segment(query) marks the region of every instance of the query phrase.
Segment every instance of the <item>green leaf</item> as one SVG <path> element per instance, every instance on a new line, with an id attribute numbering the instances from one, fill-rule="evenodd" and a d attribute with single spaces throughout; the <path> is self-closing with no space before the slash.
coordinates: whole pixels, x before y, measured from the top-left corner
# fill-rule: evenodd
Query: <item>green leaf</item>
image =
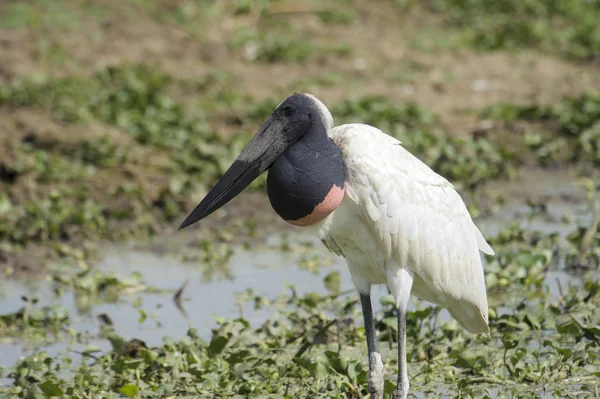
<path id="1" fill-rule="evenodd" d="M 134 397 L 137 395 L 138 391 L 138 387 L 134 385 L 124 385 L 119 389 L 119 393 L 120 392 L 128 397 Z"/>
<path id="2" fill-rule="evenodd" d="M 389 295 L 382 297 L 380 300 L 381 305 L 384 306 L 390 306 L 395 308 L 396 306 L 396 302 L 393 296 L 392 295 Z"/>
<path id="3" fill-rule="evenodd" d="M 591 326 L 587 326 L 585 327 L 585 331 L 594 335 L 598 337 L 600 337 L 600 325 L 595 325 Z"/>
<path id="4" fill-rule="evenodd" d="M 83 351 L 82 353 L 85 354 L 91 354 L 99 352 L 101 352 L 101 350 L 98 346 L 94 345 L 88 345 Z"/>
<path id="5" fill-rule="evenodd" d="M 58 385 L 55 384 L 48 381 L 46 381 L 39 385 L 39 387 L 46 396 L 46 397 L 61 396 L 64 394 L 63 392 Z"/>
<path id="6" fill-rule="evenodd" d="M 111 333 L 106 337 L 109 341 L 110 342 L 114 352 L 117 353 L 123 353 L 124 351 L 125 346 L 125 342 L 123 338 L 117 334 Z"/>
<path id="7" fill-rule="evenodd" d="M 426 308 L 414 311 L 413 313 L 416 318 L 420 320 L 423 320 L 427 318 L 432 314 L 433 310 L 433 308 L 431 307 L 426 307 Z"/>
<path id="8" fill-rule="evenodd" d="M 465 356 L 460 356 L 456 359 L 455 364 L 456 367 L 468 369 L 472 369 L 474 365 L 478 358 L 477 356 L 473 355 L 463 355 Z"/>
<path id="9" fill-rule="evenodd" d="M 318 362 L 311 364 L 310 369 L 311 374 L 314 378 L 318 380 L 322 380 L 326 379 L 329 375 L 329 369 L 327 365 L 323 363 L 318 361 Z"/>
<path id="10" fill-rule="evenodd" d="M 382 322 L 389 327 L 394 331 L 398 330 L 397 329 L 397 319 L 394 315 L 393 317 L 387 317 L 382 319 Z"/>
<path id="11" fill-rule="evenodd" d="M 332 292 L 339 292 L 340 290 L 341 279 L 339 271 L 335 271 L 330 273 L 324 278 L 324 284 L 327 289 Z"/>
<path id="12" fill-rule="evenodd" d="M 213 356 L 220 354 L 225 347 L 228 342 L 228 338 L 224 336 L 215 336 L 211 341 L 209 345 L 209 353 Z"/>
<path id="13" fill-rule="evenodd" d="M 319 303 L 323 300 L 321 296 L 315 292 L 308 292 L 305 297 L 305 301 L 306 305 L 312 308 L 316 307 Z"/>
<path id="14" fill-rule="evenodd" d="M 571 320 L 570 321 L 557 326 L 557 331 L 562 334 L 567 335 L 578 335 L 582 332 L 579 326 L 575 321 Z"/>
<path id="15" fill-rule="evenodd" d="M 518 346 L 519 342 L 518 340 L 512 338 L 512 335 L 508 334 L 503 337 L 502 338 L 502 342 L 504 346 L 505 349 L 507 350 L 516 348 Z"/>

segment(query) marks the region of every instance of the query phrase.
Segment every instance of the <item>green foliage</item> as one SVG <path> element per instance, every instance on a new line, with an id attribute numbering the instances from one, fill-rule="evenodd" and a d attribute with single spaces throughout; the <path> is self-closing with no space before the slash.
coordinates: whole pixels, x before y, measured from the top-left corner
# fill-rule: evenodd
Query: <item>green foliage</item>
<path id="1" fill-rule="evenodd" d="M 0 104 L 14 108 L 40 108 L 49 110 L 58 121 L 67 124 L 104 123 L 131 137 L 132 143 L 124 146 L 107 135 L 68 143 L 41 140 L 35 136 L 13 144 L 11 161 L 2 161 L 3 173 L 14 181 L 27 177 L 39 185 L 39 194 L 24 201 L 10 188 L 0 199 L 0 238 L 21 246 L 32 241 L 98 237 L 118 237 L 119 233 L 150 235 L 159 229 L 161 223 L 180 217 L 184 205 L 196 192 L 206 190 L 225 171 L 256 128 L 272 111 L 281 99 L 269 98 L 249 108 L 247 98 L 219 87 L 230 78 L 211 75 L 196 84 L 176 81 L 148 65 L 126 65 L 104 69 L 90 77 L 69 77 L 37 83 L 23 79 L 0 88 Z M 382 97 L 364 97 L 340 103 L 332 109 L 338 123 L 359 122 L 374 125 L 400 139 L 408 149 L 439 173 L 454 182 L 473 187 L 489 179 L 511 175 L 524 157 L 515 155 L 523 148 L 505 144 L 482 135 L 456 137 L 442 133 L 437 117 L 427 109 L 412 103 L 397 105 Z M 524 144 L 534 151 L 541 163 L 559 160 L 597 160 L 600 139 L 596 122 L 600 114 L 600 101 L 597 93 L 591 92 L 578 98 L 566 99 L 550 107 L 499 105 L 485 109 L 483 117 L 516 121 L 525 119 L 543 122 L 561 134 L 556 140 L 547 141 L 535 130 L 524 136 Z M 160 167 L 149 166 L 148 174 L 168 175 L 168 183 L 159 189 L 143 178 L 123 183 L 122 179 L 108 180 L 97 177 L 103 169 L 110 174 L 123 173 L 141 148 L 148 148 L 167 159 Z M 205 107 L 215 113 L 224 112 L 241 134 L 225 137 L 215 132 L 209 120 L 201 113 L 189 113 L 173 94 L 182 88 L 202 96 L 207 91 L 213 99 Z M 136 221 L 123 231 L 110 228 L 113 222 L 122 220 Z M 253 187 L 265 185 L 262 178 Z M 571 156 L 563 156 L 568 149 Z"/>
<path id="2" fill-rule="evenodd" d="M 437 118 L 432 112 L 414 103 L 402 104 L 394 104 L 384 97 L 363 97 L 356 100 L 348 100 L 340 104 L 333 109 L 333 113 L 337 118 L 338 116 L 345 122 L 356 122 L 363 123 L 375 126 L 385 131 L 427 127 L 433 127 L 438 123 Z"/>
<path id="3" fill-rule="evenodd" d="M 347 44 L 340 44 L 330 45 L 318 42 L 305 35 L 299 34 L 290 34 L 289 32 L 257 31 L 253 29 L 242 28 L 237 30 L 230 41 L 230 47 L 234 50 L 242 52 L 245 58 L 267 63 L 281 62 L 303 64 L 312 60 L 323 60 L 335 56 L 344 58 L 352 55 L 352 47 Z"/>
<path id="4" fill-rule="evenodd" d="M 61 4 L 50 0 L 36 0 L 32 2 L 7 2 L 0 6 L 2 12 L 0 15 L 0 29 L 21 28 L 19 27 L 27 26 L 38 29 L 40 28 L 49 29 L 68 29 L 78 26 L 80 16 L 76 7 L 65 7 Z"/>
<path id="5" fill-rule="evenodd" d="M 87 234 L 101 234 L 106 230 L 105 206 L 91 201 L 88 190 L 66 189 L 66 191 L 51 190 L 42 198 L 17 204 L 13 203 L 8 196 L 4 196 L 5 208 L 0 214 L 0 238 L 17 243 L 25 243 L 32 240 L 41 241 L 73 238 L 73 234 L 83 231 Z"/>
<path id="6" fill-rule="evenodd" d="M 137 274 L 127 279 L 86 267 L 81 243 L 87 240 L 128 238 L 156 232 L 182 215 L 216 180 L 282 98 L 269 98 L 257 104 L 235 84 L 238 78 L 215 71 L 199 81 L 182 81 L 149 65 L 123 65 L 56 79 L 37 75 L 31 78 L 7 75 L 0 89 L 0 106 L 7 116 L 25 110 L 48 114 L 62 132 L 49 140 L 36 130 L 10 141 L 0 155 L 0 255 L 31 243 L 54 248 L 58 255 L 79 261 L 52 269 L 53 300 L 75 297 L 79 311 L 88 311 L 93 301 L 114 302 L 127 292 L 152 292 Z M 331 271 L 323 281 L 330 295 L 290 293 L 271 300 L 248 292 L 245 298 L 275 314 L 260 326 L 243 319 L 220 319 L 208 341 L 193 329 L 179 342 L 168 338 L 156 348 L 102 329 L 111 349 L 103 350 L 90 345 L 79 355 L 72 352 L 62 357 L 35 349 L 12 367 L 0 370 L 3 381 L 0 396 L 35 398 L 67 396 L 77 398 L 100 397 L 367 397 L 366 339 L 355 294 L 340 293 L 340 273 Z M 486 278 L 490 302 L 491 338 L 471 336 L 434 308 L 418 305 L 408 316 L 408 354 L 412 389 L 431 397 L 493 397 L 499 394 L 512 397 L 597 397 L 600 357 L 600 288 L 594 274 L 583 277 L 579 286 L 554 287 L 556 265 L 587 266 L 598 263 L 598 224 L 574 232 L 564 240 L 556 234 L 530 232 L 513 223 L 491 240 L 498 256 L 488 259 Z M 491 179 L 507 176 L 532 154 L 536 164 L 565 161 L 597 163 L 600 158 L 600 95 L 594 91 L 547 106 L 502 104 L 485 109 L 483 117 L 504 123 L 490 133 L 448 136 L 432 111 L 415 104 L 395 104 L 383 97 L 361 97 L 332 106 L 337 121 L 370 123 L 402 140 L 406 148 L 455 183 L 473 187 Z M 206 32 L 213 32 L 208 18 L 225 27 L 240 26 L 228 44 L 238 55 L 264 63 L 305 64 L 353 55 L 351 45 L 327 43 L 313 33 L 299 32 L 287 16 L 270 15 L 272 0 L 238 0 L 225 4 L 191 0 L 171 1 L 135 0 L 122 9 L 76 0 L 8 1 L 0 6 L 0 29 L 23 28 L 33 37 L 37 64 L 45 57 L 67 58 L 67 41 L 57 33 L 61 29 L 75 36 L 87 17 L 108 21 L 123 9 L 137 17 L 147 11 L 171 31 L 172 23 L 190 33 L 201 46 Z M 438 14 L 444 25 L 426 26 L 419 38 L 430 49 L 455 47 L 456 36 L 483 50 L 532 48 L 577 60 L 597 60 L 600 48 L 598 1 L 533 0 L 500 2 L 476 0 L 427 0 L 419 6 Z M 8 342 L 18 337 L 36 344 L 73 337 L 73 343 L 86 344 L 86 335 L 71 331 L 72 316 L 61 306 L 24 298 L 23 308 L 0 316 L 0 337 Z M 224 229 L 197 244 L 198 253 L 183 258 L 205 264 L 203 277 L 210 278 L 218 272 L 230 277 L 231 231 Z M 389 379 L 395 372 L 396 309 L 389 295 L 382 300 L 377 327 Z M 382 67 L 376 64 L 359 73 L 342 64 L 339 72 L 296 81 L 294 87 L 358 86 Z M 355 21 L 359 14 L 350 0 L 309 9 L 306 17 L 323 27 Z M 321 259 L 306 253 L 300 260 L 301 267 L 317 273 Z M 507 143 L 501 139 L 524 125 L 523 134 Z M 112 134 L 86 135 L 88 129 L 99 126 Z M 545 203 L 530 203 L 531 212 L 544 213 Z M 417 1 L 395 1 L 406 10 L 416 6 Z M 139 321 L 148 324 L 149 313 L 139 308 Z M 389 380 L 386 385 L 388 395 L 394 388 Z M 80 140 L 63 140 L 81 133 Z"/>
<path id="7" fill-rule="evenodd" d="M 236 33 L 230 44 L 233 49 L 239 51 L 243 51 L 245 57 L 251 60 L 268 63 L 280 62 L 295 63 L 305 63 L 316 58 L 321 59 L 325 59 L 330 56 L 347 57 L 352 54 L 352 47 L 344 44 L 332 46 L 326 45 L 316 45 L 315 42 L 305 37 L 299 38 L 295 36 L 286 35 L 257 33 L 242 29 Z"/>
<path id="8" fill-rule="evenodd" d="M 142 144 L 148 144 L 168 148 L 180 148 L 187 144 L 190 136 L 205 136 L 207 127 L 203 121 L 186 117 L 181 106 L 173 101 L 166 91 L 170 78 L 145 65 L 127 65 L 118 68 L 111 67 L 97 73 L 92 79 L 73 77 L 54 80 L 41 84 L 29 82 L 18 82 L 0 92 L 0 102 L 17 107 L 41 107 L 51 109 L 58 119 L 63 122 L 80 122 L 93 119 L 112 124 L 126 131 Z"/>
<path id="9" fill-rule="evenodd" d="M 243 137 L 235 137 L 227 141 L 212 131 L 206 119 L 200 115 L 191 117 L 168 93 L 172 87 L 170 78 L 150 67 L 143 65 L 127 65 L 122 67 L 102 70 L 90 78 L 72 77 L 39 83 L 28 81 L 16 81 L 8 86 L 0 87 L 0 103 L 14 108 L 35 107 L 50 110 L 56 119 L 63 123 L 85 123 L 94 121 L 112 125 L 131 136 L 139 146 L 147 146 L 166 153 L 169 163 L 166 170 L 154 170 L 161 175 L 170 171 L 170 183 L 155 194 L 155 187 L 150 182 L 140 181 L 123 184 L 119 179 L 100 189 L 94 184 L 95 169 L 88 169 L 87 164 L 102 169 L 125 168 L 130 152 L 134 153 L 139 149 L 135 146 L 122 147 L 108 136 L 80 141 L 76 146 L 53 143 L 24 142 L 14 146 L 14 161 L 2 166 L 16 179 L 26 176 L 33 177 L 37 184 L 64 182 L 28 201 L 16 201 L 10 190 L 3 200 L 6 212 L 0 212 L 0 238 L 19 244 L 36 241 L 67 239 L 75 234 L 104 236 L 112 232 L 107 228 L 112 219 L 129 218 L 137 221 L 131 228 L 133 232 L 152 233 L 161 220 L 170 220 L 181 215 L 181 196 L 195 191 L 199 183 L 208 186 L 225 170 L 241 149 Z"/>
<path id="10" fill-rule="evenodd" d="M 430 0 L 418 2 L 397 1 L 405 9 L 419 5 L 442 16 L 448 24 L 460 30 L 468 42 L 478 48 L 487 50 L 533 48 L 577 60 L 595 60 L 600 54 L 600 26 L 597 22 L 600 18 L 600 4 L 596 1 L 570 0 L 527 0 L 523 1 L 515 0 L 504 1 L 482 0 Z"/>
<path id="11" fill-rule="evenodd" d="M 69 325 L 69 317 L 68 313 L 64 307 L 60 305 L 47 305 L 41 306 L 36 299 L 23 298 L 25 303 L 23 307 L 15 312 L 0 315 L 0 333 L 3 337 L 20 336 L 25 339 L 39 340 L 50 339 L 50 336 L 58 334 Z"/>
<path id="12" fill-rule="evenodd" d="M 294 62 L 302 62 L 307 60 L 312 57 L 315 51 L 314 46 L 310 41 L 279 37 L 275 35 L 276 36 L 267 36 L 258 47 L 256 58 L 258 61 L 271 62 L 279 61 Z"/>
<path id="13" fill-rule="evenodd" d="M 253 326 L 245 319 L 220 319 L 209 340 L 201 339 L 195 329 L 190 329 L 185 339 L 176 341 L 166 338 L 161 346 L 149 347 L 138 339 L 127 340 L 113 333 L 106 335 L 113 348 L 103 353 L 94 350 L 94 362 L 83 361 L 68 368 L 73 372 L 64 374 L 65 365 L 43 352 L 21 359 L 6 375 L 15 383 L 6 392 L 21 397 L 29 397 L 39 390 L 48 395 L 62 392 L 74 398 L 90 396 L 116 397 L 120 394 L 131 397 L 183 396 L 218 397 L 259 397 L 281 395 L 285 397 L 358 397 L 367 395 L 364 327 L 353 321 L 360 318 L 357 297 L 345 294 L 321 295 L 314 293 L 299 295 L 293 291 L 272 300 L 251 295 L 246 299 L 278 311 L 273 317 L 259 326 Z M 483 397 L 487 390 L 501 388 L 515 397 L 530 397 L 544 390 L 553 390 L 561 396 L 576 389 L 584 396 L 594 393 L 595 380 L 585 377 L 599 372 L 600 346 L 599 314 L 596 310 L 600 302 L 600 287 L 597 282 L 587 281 L 582 287 L 568 287 L 558 299 L 539 285 L 539 273 L 548 276 L 548 269 L 522 251 L 515 251 L 514 246 L 525 246 L 514 232 L 507 234 L 516 238 L 496 247 L 499 257 L 488 266 L 493 274 L 514 263 L 523 268 L 519 273 L 505 273 L 512 291 L 509 298 L 491 303 L 490 316 L 491 338 L 469 335 L 453 321 L 441 322 L 439 308 L 419 307 L 408 314 L 408 355 L 413 392 L 425 391 L 443 396 L 449 386 L 465 397 Z M 383 297 L 377 325 L 383 358 L 389 374 L 393 374 L 396 350 L 385 345 L 386 339 L 395 340 L 396 328 L 395 304 L 391 297 Z M 535 246 L 547 247 L 549 237 L 542 237 Z M 391 393 L 394 384 L 386 384 L 386 392 Z M 491 287 L 492 294 L 499 288 Z"/>
<path id="14" fill-rule="evenodd" d="M 571 161 L 578 161 L 585 160 L 598 163 L 600 159 L 600 106 L 600 91 L 591 91 L 576 97 L 568 97 L 550 106 L 520 106 L 512 104 L 497 104 L 486 108 L 482 113 L 482 117 L 509 122 L 522 120 L 541 123 L 545 126 L 545 130 L 555 131 L 560 135 L 556 137 L 544 138 L 541 134 L 537 135 L 530 134 L 525 136 L 526 144 L 535 150 L 542 162 L 547 162 L 549 158 L 561 157 Z M 569 140 L 573 143 L 567 146 L 565 140 Z"/>

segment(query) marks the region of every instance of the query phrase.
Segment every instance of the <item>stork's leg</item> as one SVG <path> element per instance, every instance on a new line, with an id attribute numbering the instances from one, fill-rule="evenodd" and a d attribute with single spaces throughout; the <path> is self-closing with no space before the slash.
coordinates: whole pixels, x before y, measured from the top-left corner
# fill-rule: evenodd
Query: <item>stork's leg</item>
<path id="1" fill-rule="evenodd" d="M 403 268 L 396 270 L 391 270 L 388 274 L 388 285 L 396 301 L 398 317 L 398 375 L 397 386 L 393 393 L 392 399 L 406 399 L 408 394 L 409 388 L 406 359 L 406 317 L 409 299 L 413 281 L 413 273 L 407 269 Z"/>
<path id="2" fill-rule="evenodd" d="M 360 293 L 360 297 L 367 340 L 367 344 L 369 360 L 369 365 L 368 382 L 371 399 L 382 399 L 385 377 L 384 369 L 376 338 L 375 327 L 371 302 L 370 293 L 364 294 Z"/>

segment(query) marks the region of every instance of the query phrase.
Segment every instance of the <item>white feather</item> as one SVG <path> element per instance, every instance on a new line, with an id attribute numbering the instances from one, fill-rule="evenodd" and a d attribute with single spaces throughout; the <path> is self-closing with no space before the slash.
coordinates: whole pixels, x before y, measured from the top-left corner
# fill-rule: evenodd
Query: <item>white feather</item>
<path id="1" fill-rule="evenodd" d="M 488 305 L 482 264 L 479 250 L 488 254 L 494 253 L 472 220 L 462 199 L 451 184 L 402 147 L 399 141 L 371 126 L 359 124 L 349 124 L 330 129 L 329 135 L 342 151 L 346 176 L 346 196 L 340 205 L 321 225 L 320 236 L 328 248 L 346 258 L 355 284 L 361 292 L 366 293 L 372 284 L 388 284 L 397 300 L 406 293 L 393 292 L 396 285 L 388 277 L 404 267 L 413 273 L 412 295 L 446 307 L 462 326 L 473 332 L 488 332 Z"/>

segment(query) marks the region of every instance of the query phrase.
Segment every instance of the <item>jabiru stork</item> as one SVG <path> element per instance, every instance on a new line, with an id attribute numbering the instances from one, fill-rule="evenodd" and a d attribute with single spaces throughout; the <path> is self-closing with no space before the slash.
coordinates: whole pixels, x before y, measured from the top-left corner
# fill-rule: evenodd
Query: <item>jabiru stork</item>
<path id="1" fill-rule="evenodd" d="M 452 184 L 402 147 L 401 142 L 378 129 L 364 124 L 348 124 L 335 127 L 332 115 L 324 104 L 311 94 L 295 93 L 283 101 L 263 124 L 232 165 L 180 226 L 184 228 L 204 218 L 227 203 L 264 172 L 268 170 L 267 191 L 272 207 L 283 220 L 297 226 L 319 225 L 319 237 L 327 249 L 345 258 L 354 284 L 359 294 L 366 333 L 369 362 L 368 384 L 371 398 L 382 398 L 385 375 L 377 341 L 370 296 L 371 285 L 386 283 L 396 301 L 398 326 L 398 371 L 397 386 L 393 393 L 393 399 L 406 399 L 409 388 L 406 360 L 406 315 L 410 294 L 446 308 L 462 327 L 473 333 L 489 333 L 487 296 L 480 252 L 495 254 L 472 220 L 464 203 Z"/>

